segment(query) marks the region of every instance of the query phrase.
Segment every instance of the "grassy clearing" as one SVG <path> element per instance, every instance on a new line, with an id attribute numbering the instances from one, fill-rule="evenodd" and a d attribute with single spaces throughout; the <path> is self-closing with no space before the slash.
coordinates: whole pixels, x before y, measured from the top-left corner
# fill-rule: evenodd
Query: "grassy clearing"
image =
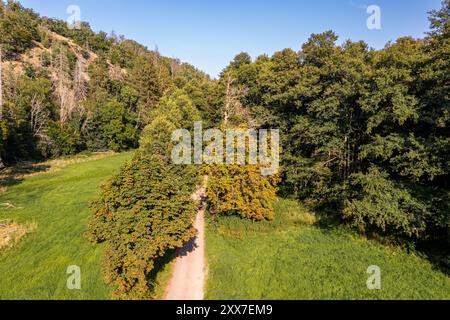
<path id="1" fill-rule="evenodd" d="M 279 200 L 276 205 L 276 220 L 272 223 L 253 223 L 234 217 L 228 217 L 216 219 L 210 218 L 208 222 L 207 243 L 206 247 L 209 269 L 206 299 L 215 299 L 365 299 L 450 299 L 450 279 L 444 274 L 434 269 L 428 261 L 415 255 L 410 255 L 399 249 L 387 247 L 338 229 L 327 230 L 314 226 L 314 216 L 295 202 L 288 200 Z M 370 265 L 380 266 L 382 273 L 382 290 L 368 290 L 366 283 L 370 275 L 366 273 Z"/>
<path id="2" fill-rule="evenodd" d="M 35 224 L 37 229 L 26 235 L 13 248 L 0 251 L 0 299 L 109 299 L 111 290 L 103 281 L 100 268 L 101 246 L 91 246 L 83 237 L 90 213 L 87 205 L 97 194 L 99 185 L 115 173 L 123 162 L 131 158 L 132 152 L 123 154 L 83 156 L 72 159 L 61 160 L 38 167 L 40 171 L 49 171 L 37 175 L 33 170 L 21 176 L 20 180 L 8 179 L 8 189 L 0 195 L 0 215 L 0 220 L 11 220 L 21 225 Z M 69 265 L 78 265 L 81 269 L 82 290 L 68 290 L 66 284 L 68 276 L 66 272 Z"/>

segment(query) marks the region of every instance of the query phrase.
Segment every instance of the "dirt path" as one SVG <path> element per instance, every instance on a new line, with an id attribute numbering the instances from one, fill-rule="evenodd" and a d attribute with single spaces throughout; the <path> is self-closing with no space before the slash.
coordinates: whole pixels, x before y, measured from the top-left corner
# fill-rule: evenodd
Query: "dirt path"
<path id="1" fill-rule="evenodd" d="M 203 300 L 204 296 L 204 285 L 206 274 L 205 260 L 204 227 L 204 215 L 205 211 L 203 207 L 198 213 L 194 225 L 198 232 L 197 237 L 186 244 L 183 248 L 178 251 L 176 260 L 171 279 L 165 293 L 164 300 Z M 205 193 L 205 188 L 203 186 L 197 193 L 192 196 L 194 200 L 200 199 L 201 195 Z M 205 187 L 206 185 L 206 177 L 205 179 Z"/>

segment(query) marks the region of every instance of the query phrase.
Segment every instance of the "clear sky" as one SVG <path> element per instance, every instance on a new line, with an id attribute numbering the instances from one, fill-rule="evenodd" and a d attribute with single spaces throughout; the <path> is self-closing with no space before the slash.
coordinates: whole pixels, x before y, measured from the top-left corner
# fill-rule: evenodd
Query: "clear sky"
<path id="1" fill-rule="evenodd" d="M 33 8 L 42 15 L 66 20 L 69 15 L 66 11 L 69 5 L 78 5 L 81 10 L 81 20 L 89 22 L 94 31 L 116 32 L 145 45 L 152 50 L 157 45 L 162 54 L 188 62 L 213 76 L 217 75 L 238 52 L 246 51 L 254 57 L 264 53 L 270 54 L 285 48 L 299 49 L 312 33 L 317 33 L 332 29 L 339 35 L 341 41 L 348 39 L 366 41 L 372 48 L 381 48 L 389 41 L 404 36 L 422 37 L 429 27 L 427 16 L 427 12 L 441 7 L 441 0 L 225 0 L 56 0 L 20 0 L 24 6 Z M 368 14 L 365 9 L 371 5 L 378 5 L 381 10 L 381 30 L 368 30 L 367 25 Z"/>

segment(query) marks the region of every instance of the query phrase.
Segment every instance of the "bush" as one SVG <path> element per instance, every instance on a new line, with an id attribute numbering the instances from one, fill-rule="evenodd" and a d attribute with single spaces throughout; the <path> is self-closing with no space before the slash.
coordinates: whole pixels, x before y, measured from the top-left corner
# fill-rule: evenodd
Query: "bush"
<path id="1" fill-rule="evenodd" d="M 237 214 L 243 218 L 258 221 L 274 219 L 273 204 L 276 200 L 277 186 L 279 180 L 279 176 L 262 176 L 260 172 L 260 167 L 256 165 L 212 165 L 207 167 L 207 172 L 209 176 L 207 191 L 209 207 L 212 214 Z"/>
<path id="2" fill-rule="evenodd" d="M 45 68 L 50 66 L 51 64 L 51 60 L 52 58 L 50 53 L 44 51 L 44 53 L 43 51 L 40 57 L 41 61 L 42 68 L 43 67 Z"/>
<path id="3" fill-rule="evenodd" d="M 357 227 L 362 231 L 373 231 L 387 235 L 406 236 L 412 238 L 420 238 L 426 230 L 426 223 L 429 213 L 425 204 L 414 197 L 402 186 L 397 183 L 390 181 L 387 174 L 381 171 L 377 167 L 372 167 L 367 174 L 356 174 L 352 176 L 351 183 L 353 196 L 346 204 L 344 211 L 344 216 L 353 226 Z"/>
<path id="4" fill-rule="evenodd" d="M 79 152 L 83 149 L 81 140 L 79 136 L 75 131 L 70 128 L 63 128 L 59 126 L 56 122 L 52 122 L 49 126 L 48 131 L 48 136 L 50 141 L 45 152 L 44 150 L 41 151 L 45 157 L 57 157 L 61 156 L 72 155 Z"/>

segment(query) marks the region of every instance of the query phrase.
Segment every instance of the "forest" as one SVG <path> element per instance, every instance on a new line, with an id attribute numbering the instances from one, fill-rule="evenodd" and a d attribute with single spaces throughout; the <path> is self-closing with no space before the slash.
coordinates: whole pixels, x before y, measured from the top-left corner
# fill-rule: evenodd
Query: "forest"
<path id="1" fill-rule="evenodd" d="M 196 210 L 189 198 L 202 175 L 209 175 L 208 210 L 213 215 L 235 215 L 255 223 L 274 220 L 273 207 L 278 197 L 299 200 L 317 213 L 322 224 L 339 225 L 387 245 L 399 246 L 408 251 L 421 251 L 447 274 L 450 267 L 450 129 L 450 0 L 443 0 L 441 9 L 429 12 L 430 30 L 421 40 L 406 36 L 389 43 L 381 50 L 372 49 L 363 41 L 341 41 L 332 30 L 312 35 L 299 51 L 287 49 L 254 58 L 244 52 L 237 55 L 216 79 L 179 60 L 162 56 L 159 52 L 114 33 L 94 32 L 86 21 L 77 29 L 70 28 L 66 22 L 41 16 L 13 0 L 0 4 L 0 169 L 26 162 L 34 162 L 90 152 L 136 150 L 133 158 L 120 168 L 120 172 L 103 185 L 101 195 L 91 205 L 92 215 L 85 237 L 93 243 L 107 243 L 103 262 L 104 278 L 115 287 L 115 295 L 122 298 L 150 298 L 152 293 L 147 281 L 157 261 L 171 250 L 181 247 L 196 234 L 191 222 Z M 238 165 L 177 166 L 170 162 L 172 131 L 182 128 L 192 130 L 195 121 L 202 121 L 205 128 L 228 128 L 279 129 L 281 139 L 280 174 L 267 178 L 260 175 L 258 166 Z"/>

